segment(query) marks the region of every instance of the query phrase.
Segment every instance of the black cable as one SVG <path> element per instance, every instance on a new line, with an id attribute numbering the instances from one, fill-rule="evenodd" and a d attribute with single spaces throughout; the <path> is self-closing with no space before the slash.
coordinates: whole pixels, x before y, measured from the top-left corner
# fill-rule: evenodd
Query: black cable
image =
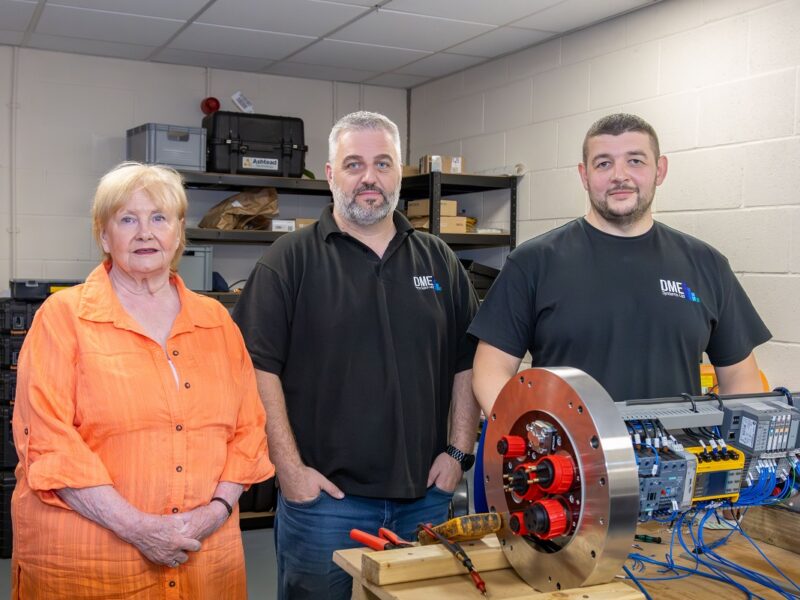
<path id="1" fill-rule="evenodd" d="M 789 405 L 793 407 L 794 406 L 792 393 L 788 389 L 784 387 L 778 387 L 774 388 L 773 392 L 778 392 L 785 396 Z"/>
<path id="2" fill-rule="evenodd" d="M 684 400 L 691 402 L 692 406 L 692 412 L 698 413 L 696 403 L 693 397 L 687 393 L 682 393 L 681 396 Z"/>

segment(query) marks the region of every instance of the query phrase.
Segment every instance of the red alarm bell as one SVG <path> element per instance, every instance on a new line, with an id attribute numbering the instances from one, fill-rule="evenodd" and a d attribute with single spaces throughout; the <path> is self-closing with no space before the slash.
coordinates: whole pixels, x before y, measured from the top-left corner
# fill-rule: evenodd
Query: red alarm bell
<path id="1" fill-rule="evenodd" d="M 209 115 L 219 110 L 221 105 L 219 100 L 214 97 L 207 97 L 202 100 L 200 107 L 202 111 L 205 115 Z"/>

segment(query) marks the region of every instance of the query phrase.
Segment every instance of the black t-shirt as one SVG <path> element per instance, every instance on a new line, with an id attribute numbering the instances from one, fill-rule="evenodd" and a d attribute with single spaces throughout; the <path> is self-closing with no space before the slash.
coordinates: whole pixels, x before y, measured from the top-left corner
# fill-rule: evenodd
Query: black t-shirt
<path id="1" fill-rule="evenodd" d="M 771 337 L 730 268 L 727 259 L 708 244 L 657 222 L 644 235 L 628 238 L 603 233 L 581 218 L 520 245 L 509 257 L 468 332 L 506 353 L 520 357 L 530 350 L 533 366 L 571 366 L 585 371 L 602 384 L 614 400 L 673 396 L 683 393 L 700 394 L 699 365 L 704 351 L 715 366 L 729 366 L 746 358 L 754 348 Z"/>
<path id="2" fill-rule="evenodd" d="M 479 305 L 467 275 L 451 249 L 437 237 L 416 231 L 398 211 L 393 215 L 397 233 L 381 259 L 365 245 L 338 229 L 328 206 L 316 224 L 280 238 L 260 258 L 234 310 L 234 318 L 241 329 L 256 368 L 280 375 L 290 422 L 302 460 L 333 481 L 346 493 L 378 498 L 417 498 L 425 495 L 428 472 L 434 458 L 447 446 L 447 426 L 454 374 L 471 368 L 476 342 L 465 332 Z"/>

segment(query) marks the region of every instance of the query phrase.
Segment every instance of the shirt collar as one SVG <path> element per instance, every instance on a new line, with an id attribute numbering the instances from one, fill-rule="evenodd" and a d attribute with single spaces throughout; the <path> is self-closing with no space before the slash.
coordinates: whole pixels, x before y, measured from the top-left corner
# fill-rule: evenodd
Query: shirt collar
<path id="1" fill-rule="evenodd" d="M 323 240 L 327 241 L 330 236 L 334 234 L 344 235 L 339 228 L 333 216 L 333 203 L 324 209 L 319 221 L 319 232 Z M 397 234 L 406 234 L 414 231 L 413 227 L 406 217 L 396 209 L 392 215 Z"/>
<path id="2" fill-rule="evenodd" d="M 108 273 L 111 267 L 111 261 L 105 261 L 92 271 L 84 283 L 77 315 L 82 319 L 98 322 L 112 322 L 116 327 L 141 332 L 141 328 L 123 307 L 113 289 Z M 181 304 L 181 309 L 173 325 L 172 335 L 192 330 L 196 327 L 211 328 L 223 325 L 220 311 L 215 311 L 213 303 L 203 302 L 187 289 L 179 275 L 173 274 L 170 278 L 170 282 L 175 285 Z"/>

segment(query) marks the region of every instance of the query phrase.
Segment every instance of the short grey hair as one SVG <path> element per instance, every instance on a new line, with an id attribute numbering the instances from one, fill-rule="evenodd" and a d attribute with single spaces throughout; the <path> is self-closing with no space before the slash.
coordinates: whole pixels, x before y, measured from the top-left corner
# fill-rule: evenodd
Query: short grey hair
<path id="1" fill-rule="evenodd" d="M 402 165 L 402 156 L 399 129 L 395 123 L 382 114 L 368 111 L 357 111 L 344 116 L 333 126 L 328 139 L 328 160 L 332 165 L 337 154 L 339 140 L 342 134 L 347 131 L 382 130 L 388 133 L 395 148 L 398 161 Z"/>

